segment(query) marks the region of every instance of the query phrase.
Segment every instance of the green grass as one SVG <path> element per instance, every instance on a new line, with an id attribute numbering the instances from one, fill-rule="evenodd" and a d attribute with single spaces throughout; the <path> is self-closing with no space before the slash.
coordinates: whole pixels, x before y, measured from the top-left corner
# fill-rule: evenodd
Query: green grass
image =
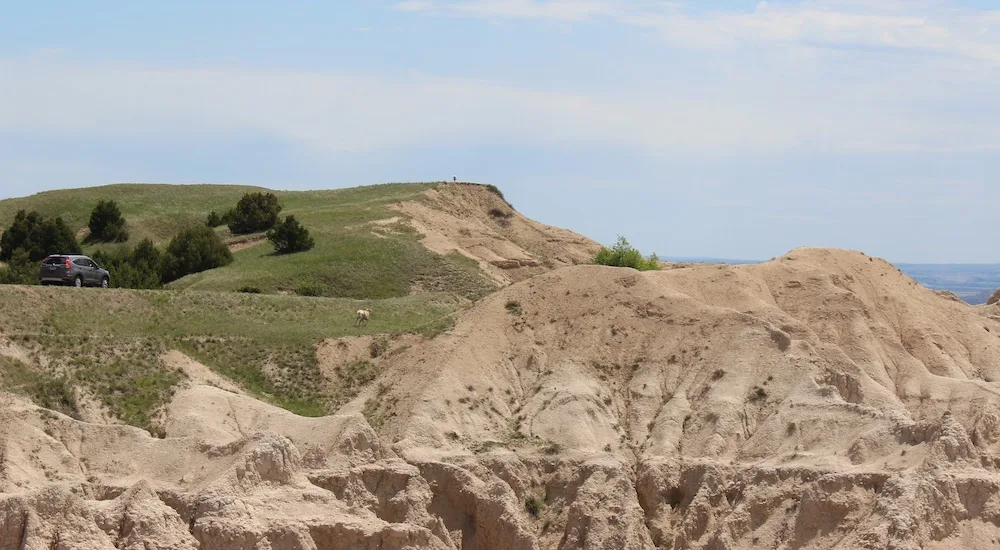
<path id="1" fill-rule="evenodd" d="M 248 286 L 260 289 L 264 293 L 295 292 L 301 288 L 322 296 L 378 299 L 405 296 L 413 290 L 452 292 L 474 300 L 496 288 L 482 274 L 475 263 L 457 254 L 439 256 L 418 243 L 421 236 L 404 224 L 394 224 L 385 238 L 373 235 L 366 223 L 399 215 L 388 207 L 399 202 L 423 200 L 423 192 L 437 184 L 414 183 L 377 185 L 334 190 L 310 191 L 275 191 L 283 208 L 280 216 L 293 215 L 310 233 L 317 243 L 311 251 L 278 256 L 266 240 L 236 253 L 234 262 L 228 266 L 188 276 L 168 285 L 173 289 L 235 291 Z M 210 211 L 226 212 L 244 193 L 263 189 L 243 186 L 125 184 L 109 186 L 46 192 L 27 197 L 0 201 L 0 227 L 8 227 L 18 209 L 37 210 L 47 216 L 61 215 L 74 232 L 86 227 L 93 206 L 101 199 L 113 198 L 123 211 L 132 244 L 148 237 L 162 247 L 181 229 L 203 222 Z M 83 246 L 86 253 L 123 246 L 118 244 L 93 244 Z M 224 226 L 216 229 L 226 242 L 237 239 Z"/>
<path id="2" fill-rule="evenodd" d="M 33 390 L 64 376 L 67 384 L 77 384 L 93 392 L 116 416 L 133 425 L 153 429 L 152 414 L 169 399 L 181 376 L 163 367 L 159 357 L 167 349 L 182 350 L 262 398 L 297 413 L 312 416 L 329 413 L 373 379 L 364 369 L 355 368 L 341 381 L 325 381 L 318 368 L 314 347 L 324 339 L 351 335 L 421 333 L 432 336 L 450 326 L 453 313 L 464 303 L 452 294 L 426 293 L 400 298 L 367 301 L 237 293 L 77 289 L 58 287 L 24 287 L 0 285 L 0 324 L 7 338 L 50 359 L 50 363 L 42 378 L 30 379 L 14 371 L 0 379 L 3 388 L 21 388 L 26 395 L 42 398 L 50 392 Z M 354 327 L 354 312 L 360 307 L 370 307 L 374 315 L 366 327 Z M 61 392 L 51 392 L 57 399 Z"/>
<path id="3" fill-rule="evenodd" d="M 0 355 L 0 388 L 31 398 L 39 406 L 58 411 L 74 417 L 79 417 L 78 405 L 71 389 L 71 384 L 66 378 L 54 376 L 39 369 L 33 369 L 19 360 Z"/>
<path id="4" fill-rule="evenodd" d="M 244 186 L 209 185 L 119 184 L 106 186 L 42 192 L 31 196 L 0 201 L 0 227 L 8 227 L 19 209 L 36 210 L 46 216 L 61 216 L 74 232 L 87 227 L 91 212 L 100 199 L 114 199 L 119 206 L 126 220 L 131 242 L 137 242 L 147 237 L 159 244 L 163 244 L 179 231 L 191 224 L 202 224 L 210 210 L 225 211 L 232 207 L 245 192 L 260 191 L 260 188 Z M 97 246 L 88 244 L 85 249 L 91 252 Z"/>
<path id="5" fill-rule="evenodd" d="M 403 201 L 420 201 L 434 184 L 391 184 L 336 190 L 294 192 L 275 191 L 283 207 L 281 215 L 293 215 L 309 230 L 317 245 L 307 252 L 277 256 L 265 240 L 235 253 L 232 265 L 182 278 L 160 291 L 139 291 L 0 286 L 0 331 L 23 347 L 48 359 L 45 366 L 4 364 L 0 384 L 61 410 L 75 410 L 64 398 L 75 385 L 96 396 L 112 414 L 130 424 L 157 431 L 155 412 L 168 402 L 182 376 L 165 368 L 159 357 L 166 350 L 179 349 L 262 398 L 304 416 L 330 413 L 375 380 L 374 363 L 348 365 L 333 381 L 322 377 L 314 349 L 324 339 L 351 335 L 416 333 L 431 337 L 453 327 L 455 313 L 467 299 L 477 299 L 495 289 L 473 261 L 456 253 L 441 256 L 420 245 L 421 235 L 402 222 L 379 227 L 380 237 L 368 223 L 400 215 L 389 207 Z M 125 216 L 131 245 L 146 237 L 162 248 L 181 228 L 203 224 L 209 211 L 226 212 L 244 193 L 263 189 L 242 186 L 124 184 L 40 193 L 29 197 L 0 201 L 0 227 L 8 226 L 18 209 L 37 210 L 47 216 L 62 216 L 74 232 L 86 227 L 92 208 L 101 199 L 115 199 Z M 354 327 L 354 312 L 361 307 L 371 307 L 374 316 L 364 328 Z M 225 226 L 215 229 L 228 242 L 249 237 L 231 235 Z M 86 244 L 86 253 L 122 244 Z"/>

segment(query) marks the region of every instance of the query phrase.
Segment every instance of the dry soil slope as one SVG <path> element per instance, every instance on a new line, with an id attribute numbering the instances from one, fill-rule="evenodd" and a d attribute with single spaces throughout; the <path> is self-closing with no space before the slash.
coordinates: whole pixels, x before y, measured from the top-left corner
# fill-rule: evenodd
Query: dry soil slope
<path id="1" fill-rule="evenodd" d="M 423 192 L 423 201 L 405 201 L 393 207 L 404 221 L 423 235 L 421 242 L 429 249 L 441 254 L 456 252 L 477 261 L 482 269 L 496 282 L 502 284 L 523 280 L 553 268 L 590 262 L 600 247 L 599 243 L 568 230 L 543 224 L 523 216 L 498 194 L 488 191 L 485 186 L 473 184 L 442 184 Z M 374 227 L 385 226 L 385 222 Z"/>
<path id="2" fill-rule="evenodd" d="M 0 548 L 130 548 L 316 549 L 320 548 L 981 548 L 1000 542 L 1000 456 L 1000 305 L 974 309 L 921 287 L 884 261 L 846 251 L 803 249 L 762 265 L 692 267 L 653 273 L 592 266 L 565 267 L 510 286 L 473 306 L 449 333 L 388 358 L 380 377 L 335 416 L 309 420 L 214 387 L 194 384 L 176 395 L 167 412 L 167 440 L 152 439 L 140 430 L 72 421 L 12 399 L 4 404 L 0 433 Z"/>
<path id="3" fill-rule="evenodd" d="M 399 358 L 391 371 L 391 389 L 377 400 L 383 433 L 411 463 L 440 458 L 489 440 L 517 449 L 518 459 L 499 449 L 480 459 L 505 463 L 493 470 L 521 498 L 534 492 L 547 503 L 537 535 L 542 547 L 581 547 L 601 541 L 610 547 L 738 548 L 762 544 L 768 547 L 858 548 L 915 547 L 937 541 L 961 547 L 970 540 L 994 540 L 1000 533 L 1000 478 L 995 471 L 1000 428 L 1000 326 L 988 311 L 950 301 L 919 285 L 882 260 L 846 251 L 803 249 L 761 265 L 702 267 L 647 273 L 591 266 L 563 269 L 514 286 L 484 301 L 450 333 Z"/>

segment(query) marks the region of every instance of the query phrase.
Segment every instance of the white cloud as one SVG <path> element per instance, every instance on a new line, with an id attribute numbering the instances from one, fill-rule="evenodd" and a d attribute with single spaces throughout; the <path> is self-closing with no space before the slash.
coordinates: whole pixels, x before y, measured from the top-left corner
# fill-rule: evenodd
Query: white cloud
<path id="1" fill-rule="evenodd" d="M 472 2 L 436 2 L 416 0 L 409 0 L 397 4 L 396 8 L 403 11 L 426 11 L 436 13 L 475 17 L 494 18 L 538 18 L 568 21 L 577 21 L 596 16 L 608 16 L 622 14 L 622 3 L 598 0 L 550 0 L 546 1 L 528 0 L 480 0 Z"/>
<path id="2" fill-rule="evenodd" d="M 406 0 L 395 5 L 395 8 L 401 11 L 418 11 L 427 10 L 433 8 L 434 6 L 433 2 L 425 0 Z"/>
<path id="3" fill-rule="evenodd" d="M 152 135 L 193 136 L 203 132 L 258 135 L 299 143 L 319 151 L 366 151 L 437 143 L 584 144 L 642 150 L 654 155 L 709 153 L 718 156 L 789 151 L 1000 151 L 1000 67 L 1000 12 L 975 11 L 936 1 L 817 0 L 792 4 L 762 2 L 748 12 L 696 11 L 687 4 L 647 1 L 561 0 L 510 0 L 436 1 L 413 0 L 396 5 L 398 9 L 471 17 L 538 18 L 570 22 L 602 16 L 656 31 L 668 40 L 661 50 L 629 62 L 640 69 L 632 83 L 595 94 L 584 80 L 558 91 L 533 89 L 531 85 L 397 72 L 379 75 L 263 69 L 201 68 L 76 62 L 65 52 L 47 52 L 37 57 L 0 60 L 0 132 L 40 136 L 103 136 L 139 139 Z M 714 48 L 709 55 L 691 48 Z"/>
<path id="4" fill-rule="evenodd" d="M 732 48 L 756 45 L 784 45 L 791 44 L 827 47 L 872 47 L 961 56 L 1000 64 L 1000 12 L 962 8 L 950 2 L 930 1 L 813 0 L 794 3 L 759 2 L 752 11 L 707 10 L 704 3 L 658 2 L 643 0 L 623 0 L 612 2 L 596 0 L 466 0 L 465 1 L 405 2 L 396 6 L 401 9 L 464 17 L 541 19 L 576 21 L 598 16 L 612 17 L 620 23 L 655 30 L 673 45 L 695 48 Z"/>
<path id="5" fill-rule="evenodd" d="M 810 74 L 794 64 L 798 81 L 786 80 L 787 66 L 753 67 L 700 84 L 684 82 L 683 76 L 640 95 L 601 96 L 585 92 L 541 91 L 505 83 L 411 74 L 373 76 L 350 73 L 218 68 L 178 68 L 106 63 L 84 64 L 47 58 L 0 61 L 0 132 L 46 137 L 104 137 L 138 139 L 161 136 L 197 138 L 202 133 L 257 135 L 298 143 L 318 151 L 368 151 L 433 143 L 584 144 L 641 150 L 654 155 L 760 153 L 794 150 L 991 150 L 1000 148 L 1000 113 L 980 111 L 954 114 L 923 107 L 932 102 L 990 104 L 995 96 L 996 78 L 985 87 L 972 86 L 982 75 L 976 71 L 933 69 L 941 83 L 922 86 L 925 67 L 913 70 L 872 66 L 863 71 L 891 74 L 892 86 Z"/>
<path id="6" fill-rule="evenodd" d="M 7 83 L 0 91 L 0 131 L 40 135 L 142 137 L 160 134 L 180 135 L 207 132 L 264 134 L 302 143 L 321 150 L 368 150 L 438 141 L 473 139 L 513 142 L 594 143 L 656 149 L 696 150 L 728 142 L 731 146 L 756 140 L 758 134 L 770 134 L 769 143 L 788 142 L 792 136 L 758 130 L 764 121 L 732 109 L 719 110 L 692 100 L 647 104 L 577 94 L 539 91 L 487 81 L 417 75 L 375 76 L 351 74 L 270 70 L 202 69 L 168 68 L 115 64 L 84 65 L 27 59 L 0 61 L 0 77 Z M 730 128 L 720 137 L 713 128 L 724 123 Z"/>

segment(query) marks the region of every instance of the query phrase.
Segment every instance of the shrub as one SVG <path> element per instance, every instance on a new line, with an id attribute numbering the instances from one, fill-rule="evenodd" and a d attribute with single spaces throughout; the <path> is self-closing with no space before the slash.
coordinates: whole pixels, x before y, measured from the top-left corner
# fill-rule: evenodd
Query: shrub
<path id="1" fill-rule="evenodd" d="M 278 215 L 281 210 L 277 197 L 272 193 L 265 193 L 256 192 L 245 194 L 229 214 L 230 220 L 227 225 L 233 234 L 246 234 L 270 229 L 278 223 Z"/>
<path id="2" fill-rule="evenodd" d="M 522 314 L 522 310 L 520 302 L 515 300 L 508 300 L 505 305 L 505 309 L 512 315 L 519 316 Z"/>
<path id="3" fill-rule="evenodd" d="M 629 267 L 640 271 L 655 270 L 659 270 L 659 260 L 656 254 L 652 254 L 648 259 L 643 257 L 640 252 L 629 244 L 625 237 L 619 235 L 617 243 L 612 248 L 602 247 L 595 257 L 594 262 L 595 264 L 619 267 Z"/>
<path id="4" fill-rule="evenodd" d="M 217 212 L 213 210 L 208 215 L 206 219 L 206 226 L 213 228 L 218 227 L 224 224 L 225 222 L 222 216 L 220 216 Z"/>
<path id="5" fill-rule="evenodd" d="M 497 208 L 491 208 L 488 213 L 493 220 L 499 225 L 506 227 L 510 225 L 510 221 L 513 216 L 513 212 L 507 212 Z"/>
<path id="6" fill-rule="evenodd" d="M 296 287 L 295 293 L 300 296 L 313 297 L 322 296 L 322 288 L 318 284 L 309 282 L 305 282 Z"/>
<path id="7" fill-rule="evenodd" d="M 539 498 L 534 496 L 528 496 L 525 501 L 525 506 L 526 510 L 532 517 L 537 518 L 539 515 L 544 505 L 543 501 Z"/>
<path id="8" fill-rule="evenodd" d="M 492 184 L 488 184 L 484 187 L 489 191 L 493 193 L 503 200 L 508 204 L 509 204 L 505 198 L 501 190 L 496 186 Z"/>
<path id="9" fill-rule="evenodd" d="M 14 251 L 13 257 L 8 262 L 7 266 L 0 267 L 0 284 L 36 284 L 38 281 L 38 266 L 36 262 L 31 261 L 27 253 L 24 249 L 19 248 Z"/>
<path id="10" fill-rule="evenodd" d="M 391 343 L 387 337 L 383 336 L 373 340 L 370 345 L 369 348 L 371 358 L 377 358 L 387 352 Z"/>
<path id="11" fill-rule="evenodd" d="M 227 265 L 232 262 L 233 258 L 231 253 L 212 228 L 201 226 L 181 231 L 171 241 L 164 255 L 161 272 L 163 283 L 175 280 L 187 275 Z"/>
<path id="12" fill-rule="evenodd" d="M 285 221 L 277 226 L 269 230 L 267 234 L 267 239 L 273 244 L 276 253 L 281 254 L 291 253 L 305 251 L 311 249 L 314 245 L 314 241 L 306 228 L 302 227 L 292 215 L 286 217 Z"/>
<path id="13" fill-rule="evenodd" d="M 114 200 L 100 200 L 93 210 L 91 214 L 88 226 L 90 230 L 89 240 L 103 242 L 125 242 L 128 238 L 128 234 L 125 228 L 125 221 L 118 206 Z"/>
<path id="14" fill-rule="evenodd" d="M 162 287 L 162 273 L 163 253 L 155 247 L 151 240 L 147 238 L 142 240 L 134 249 L 123 249 L 110 253 L 103 251 L 94 252 L 93 258 L 111 273 L 111 286 L 117 288 L 144 289 L 156 289 Z"/>
<path id="15" fill-rule="evenodd" d="M 28 212 L 22 210 L 18 211 L 12 224 L 0 237 L 0 261 L 9 261 L 17 249 L 24 249 L 31 261 L 37 262 L 54 253 L 80 253 L 81 249 L 73 233 L 65 224 L 61 218 L 46 219 L 36 211 Z"/>
<path id="16" fill-rule="evenodd" d="M 548 455 L 554 455 L 559 453 L 563 450 L 563 446 L 560 444 L 555 442 L 551 442 L 543 448 L 542 452 Z"/>

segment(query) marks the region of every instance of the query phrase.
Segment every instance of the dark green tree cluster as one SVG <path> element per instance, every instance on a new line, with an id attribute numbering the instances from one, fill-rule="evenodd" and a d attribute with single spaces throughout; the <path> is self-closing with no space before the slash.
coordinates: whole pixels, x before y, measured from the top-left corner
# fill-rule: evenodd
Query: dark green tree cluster
<path id="1" fill-rule="evenodd" d="M 282 208 L 276 195 L 269 193 L 254 192 L 245 194 L 235 207 L 221 216 L 215 210 L 209 213 L 206 220 L 206 226 L 211 228 L 226 224 L 233 234 L 246 234 L 267 230 L 267 239 L 273 244 L 276 254 L 284 254 L 305 251 L 313 248 L 315 243 L 308 230 L 304 227 L 292 216 L 286 216 L 284 222 L 279 222 L 279 214 Z"/>
<path id="2" fill-rule="evenodd" d="M 234 234 L 245 234 L 269 230 L 277 225 L 279 219 L 278 216 L 282 208 L 278 202 L 278 198 L 272 193 L 265 193 L 256 192 L 245 194 L 233 209 L 228 212 L 225 217 L 230 231 Z"/>
<path id="3" fill-rule="evenodd" d="M 0 261 L 10 261 L 18 249 L 23 250 L 27 255 L 30 261 L 39 262 L 50 254 L 63 253 L 80 253 L 80 246 L 73 233 L 60 217 L 46 219 L 36 211 L 28 212 L 21 210 L 16 215 L 12 225 L 0 235 Z"/>
<path id="4" fill-rule="evenodd" d="M 122 288 L 151 289 L 190 274 L 226 265 L 232 262 L 232 255 L 216 233 L 209 227 L 198 227 L 182 231 L 173 238 L 165 251 L 158 249 L 151 240 L 145 239 L 133 248 L 122 247 L 112 251 L 100 250 L 92 254 L 95 260 L 112 273 L 111 286 Z M 17 213 L 12 224 L 0 236 L 0 260 L 7 264 L 0 268 L 0 284 L 32 284 L 37 282 L 38 262 L 51 254 L 81 254 L 81 248 L 73 233 L 61 218 L 46 218 L 37 212 L 22 211 Z M 91 229 L 123 227 L 113 201 L 101 201 L 91 218 Z M 114 235 L 120 239 L 121 233 L 113 229 L 109 232 L 98 233 L 101 239 Z M 106 224 L 102 222 L 94 225 L 95 220 L 112 220 Z"/>
<path id="5" fill-rule="evenodd" d="M 213 228 L 221 226 L 226 223 L 223 217 L 213 210 L 208 215 L 206 219 L 206 226 Z"/>
<path id="6" fill-rule="evenodd" d="M 38 270 L 38 263 L 47 256 L 54 253 L 80 253 L 80 246 L 73 233 L 60 217 L 47 219 L 36 211 L 19 210 L 10 226 L 0 236 L 0 260 L 7 264 L 0 269 L 0 284 L 33 284 L 37 282 Z"/>
<path id="7" fill-rule="evenodd" d="M 94 260 L 112 273 L 111 285 L 116 288 L 149 289 L 156 289 L 162 286 L 161 268 L 164 254 L 148 238 L 142 240 L 134 249 L 121 248 L 113 252 L 99 251 L 93 254 Z"/>
<path id="8" fill-rule="evenodd" d="M 228 265 L 233 261 L 232 254 L 216 233 L 209 227 L 202 226 L 188 229 L 180 232 L 171 240 L 164 254 L 161 273 L 163 282 L 166 283 L 190 274 Z"/>
<path id="9" fill-rule="evenodd" d="M 107 201 L 101 200 L 92 211 L 88 225 L 90 232 L 89 240 L 96 242 L 125 242 L 128 238 L 128 233 L 125 227 L 125 220 L 116 202 L 112 200 Z"/>
<path id="10" fill-rule="evenodd" d="M 38 263 L 30 260 L 27 252 L 22 249 L 17 249 L 4 267 L 0 267 L 0 284 L 33 284 L 37 282 L 38 272 Z"/>
<path id="11" fill-rule="evenodd" d="M 151 240 L 145 239 L 132 249 L 122 248 L 112 252 L 99 251 L 94 254 L 94 259 L 112 273 L 112 286 L 121 288 L 148 289 L 160 288 L 164 284 L 178 279 L 187 275 L 226 265 L 232 262 L 232 256 L 228 249 L 215 232 L 209 227 L 194 227 L 180 232 L 172 239 L 164 251 L 157 249 Z"/>
<path id="12" fill-rule="evenodd" d="M 310 235 L 308 230 L 299 224 L 292 215 L 288 215 L 284 222 L 269 230 L 267 234 L 267 238 L 273 245 L 277 254 L 284 254 L 305 251 L 311 249 L 314 245 L 314 240 Z"/>

